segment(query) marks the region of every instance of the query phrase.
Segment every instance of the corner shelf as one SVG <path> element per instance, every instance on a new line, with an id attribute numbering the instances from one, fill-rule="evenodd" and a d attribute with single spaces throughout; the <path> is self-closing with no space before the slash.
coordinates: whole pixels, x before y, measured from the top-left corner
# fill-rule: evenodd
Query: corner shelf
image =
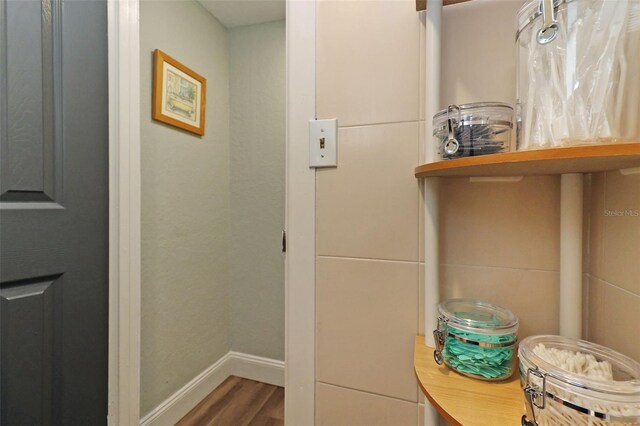
<path id="1" fill-rule="evenodd" d="M 516 152 L 463 158 L 424 164 L 415 169 L 415 178 L 425 178 L 422 187 L 424 197 L 424 311 L 425 330 L 435 330 L 437 314 L 436 303 L 440 300 L 439 251 L 439 186 L 436 177 L 490 177 L 536 175 L 560 175 L 560 286 L 563 295 L 560 299 L 560 320 L 559 335 L 581 337 L 582 315 L 572 307 L 574 303 L 582 300 L 583 230 L 583 173 L 640 168 L 640 140 L 624 140 L 625 143 Z M 517 378 L 501 383 L 488 383 L 475 381 L 435 364 L 432 357 L 433 349 L 426 346 L 424 336 L 416 339 L 414 361 L 415 371 L 422 390 L 435 409 L 426 404 L 424 414 L 424 425 L 438 423 L 436 410 L 452 424 L 470 426 L 519 425 L 524 411 L 523 397 Z M 440 90 L 443 6 L 471 0 L 433 0 L 424 14 L 425 22 L 424 41 L 426 64 L 425 72 L 424 145 L 426 149 L 432 145 L 428 143 L 432 129 L 431 121 L 441 105 Z M 428 0 L 416 0 L 416 10 L 426 10 Z"/>
<path id="2" fill-rule="evenodd" d="M 507 381 L 503 382 L 484 382 L 466 377 L 455 372 L 444 365 L 440 366 L 436 364 L 433 358 L 433 348 L 426 346 L 424 336 L 417 336 L 415 341 L 414 358 L 415 371 L 422 391 L 437 411 L 453 425 L 495 426 L 493 425 L 518 426 L 525 411 L 523 397 L 517 374 Z"/>
<path id="3" fill-rule="evenodd" d="M 587 173 L 640 167 L 640 143 L 632 142 L 627 143 L 604 145 L 582 146 L 514 152 L 462 158 L 419 165 L 415 170 L 415 178 L 438 177 L 474 177 L 497 176 L 546 175 L 574 173 Z"/>

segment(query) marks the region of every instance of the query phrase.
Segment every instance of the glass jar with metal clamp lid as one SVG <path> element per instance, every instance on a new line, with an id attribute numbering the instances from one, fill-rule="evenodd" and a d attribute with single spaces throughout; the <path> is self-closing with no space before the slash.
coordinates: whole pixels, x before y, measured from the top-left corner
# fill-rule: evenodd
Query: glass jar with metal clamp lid
<path id="1" fill-rule="evenodd" d="M 519 349 L 519 363 L 520 379 L 524 394 L 526 413 L 522 418 L 522 426 L 579 425 L 605 426 L 640 425 L 640 363 L 624 355 L 603 346 L 586 341 L 558 336 L 541 335 L 525 338 L 521 343 Z"/>
<path id="2" fill-rule="evenodd" d="M 460 105 L 451 105 L 434 116 L 433 121 L 433 134 L 437 160 L 443 160 L 497 153 L 511 151 L 511 131 L 513 127 L 514 110 L 510 105 L 497 102 L 480 102 Z"/>
<path id="3" fill-rule="evenodd" d="M 525 0 L 518 14 L 516 32 L 517 66 L 517 150 L 523 150 L 584 145 L 637 142 L 640 136 L 640 0 Z"/>
<path id="4" fill-rule="evenodd" d="M 439 364 L 444 363 L 454 370 L 464 375 L 474 378 L 487 381 L 498 381 L 507 379 L 514 373 L 516 355 L 518 319 L 512 312 L 500 306 L 479 300 L 469 299 L 450 299 L 439 304 L 438 328 L 434 332 L 436 347 L 434 353 L 434 359 Z"/>

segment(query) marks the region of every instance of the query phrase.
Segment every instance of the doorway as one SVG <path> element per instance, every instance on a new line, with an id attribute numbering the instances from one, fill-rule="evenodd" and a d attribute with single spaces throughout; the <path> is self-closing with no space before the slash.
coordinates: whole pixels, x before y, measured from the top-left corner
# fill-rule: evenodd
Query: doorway
<path id="1" fill-rule="evenodd" d="M 140 401 L 143 424 L 168 424 L 180 418 L 230 374 L 281 386 L 284 382 L 284 256 L 282 248 L 285 208 L 285 35 L 284 2 L 263 2 L 276 5 L 280 14 L 257 13 L 251 2 L 183 1 L 144 1 L 140 2 L 141 195 L 141 314 Z M 204 135 L 200 135 L 152 118 L 153 80 L 157 74 L 153 57 L 159 51 L 206 79 L 206 108 L 203 115 Z"/>
<path id="2" fill-rule="evenodd" d="M 139 87 L 140 69 L 139 32 L 139 0 L 109 1 L 110 48 L 111 140 L 111 183 L 111 218 L 112 244 L 110 268 L 110 424 L 135 424 L 139 418 L 139 354 L 140 334 L 138 313 L 140 309 L 140 174 Z M 286 2 L 287 83 L 286 204 L 286 228 L 288 232 L 288 249 L 285 261 L 285 354 L 286 360 L 285 389 L 285 420 L 287 424 L 312 424 L 314 415 L 314 362 L 315 198 L 315 171 L 308 168 L 308 120 L 315 117 L 315 35 L 316 1 Z"/>

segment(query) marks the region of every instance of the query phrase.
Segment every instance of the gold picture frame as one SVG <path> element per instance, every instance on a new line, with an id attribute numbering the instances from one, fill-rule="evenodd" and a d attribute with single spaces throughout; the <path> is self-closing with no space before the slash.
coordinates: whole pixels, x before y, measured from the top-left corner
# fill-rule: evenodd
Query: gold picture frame
<path id="1" fill-rule="evenodd" d="M 205 128 L 206 86 L 206 79 L 157 48 L 154 52 L 154 70 L 152 104 L 152 118 L 203 137 Z"/>

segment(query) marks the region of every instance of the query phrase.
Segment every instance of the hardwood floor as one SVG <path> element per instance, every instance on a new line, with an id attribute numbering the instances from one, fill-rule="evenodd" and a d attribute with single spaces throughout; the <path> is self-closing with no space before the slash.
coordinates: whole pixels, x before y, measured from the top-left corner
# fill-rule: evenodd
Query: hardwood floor
<path id="1" fill-rule="evenodd" d="M 175 425 L 178 426 L 284 426 L 284 388 L 234 376 L 230 376 Z"/>

